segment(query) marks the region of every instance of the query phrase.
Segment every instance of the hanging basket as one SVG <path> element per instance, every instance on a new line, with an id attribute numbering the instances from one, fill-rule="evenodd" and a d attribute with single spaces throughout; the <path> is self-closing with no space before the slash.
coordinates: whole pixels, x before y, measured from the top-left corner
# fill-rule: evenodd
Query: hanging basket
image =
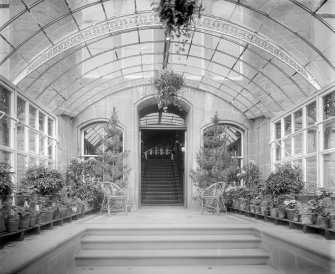
<path id="1" fill-rule="evenodd" d="M 155 73 L 153 80 L 153 84 L 157 90 L 157 96 L 156 94 L 157 104 L 159 109 L 163 109 L 164 112 L 166 112 L 169 105 L 173 104 L 174 105 L 179 106 L 178 102 L 178 98 L 180 89 L 184 86 L 184 80 L 182 75 L 171 71 L 167 71 L 163 70 Z"/>
<path id="2" fill-rule="evenodd" d="M 200 18 L 202 13 L 204 9 L 201 1 L 197 0 L 157 0 L 152 3 L 153 11 L 157 14 L 160 19 L 161 23 L 165 26 L 165 32 L 166 36 L 175 36 L 179 37 L 182 35 L 189 37 L 191 32 L 195 27 L 195 21 L 194 23 L 196 17 Z"/>

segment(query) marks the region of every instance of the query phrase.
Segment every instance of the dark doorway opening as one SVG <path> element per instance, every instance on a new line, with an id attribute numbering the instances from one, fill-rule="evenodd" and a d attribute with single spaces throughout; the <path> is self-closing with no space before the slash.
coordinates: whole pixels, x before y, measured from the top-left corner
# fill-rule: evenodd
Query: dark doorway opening
<path id="1" fill-rule="evenodd" d="M 184 159 L 185 137 L 185 129 L 147 129 L 141 128 L 141 167 L 142 171 L 141 182 L 141 205 L 184 205 Z"/>

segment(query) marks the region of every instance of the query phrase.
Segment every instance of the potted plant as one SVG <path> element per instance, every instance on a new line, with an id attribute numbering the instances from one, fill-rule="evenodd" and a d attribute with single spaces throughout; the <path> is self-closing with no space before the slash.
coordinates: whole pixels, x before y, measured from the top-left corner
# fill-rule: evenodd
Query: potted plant
<path id="1" fill-rule="evenodd" d="M 9 196 L 13 193 L 14 188 L 14 184 L 12 182 L 12 174 L 14 174 L 15 173 L 11 171 L 11 166 L 6 162 L 0 162 L 0 209 L 2 206 L 2 202 L 4 202 L 7 198 Z"/>
<path id="2" fill-rule="evenodd" d="M 4 208 L 5 218 L 5 222 L 8 234 L 9 233 L 18 231 L 19 225 L 19 219 L 18 210 L 16 205 L 11 202 L 13 201 L 7 201 L 5 204 L 5 210 Z"/>
<path id="3" fill-rule="evenodd" d="M 317 225 L 318 225 L 323 228 L 328 228 L 329 226 L 330 220 L 330 216 L 332 205 L 330 195 L 328 195 L 324 193 L 321 197 L 318 198 L 317 203 L 316 213 L 317 215 Z"/>
<path id="4" fill-rule="evenodd" d="M 163 110 L 165 113 L 167 110 L 169 105 L 173 104 L 174 105 L 179 106 L 178 102 L 178 98 L 180 89 L 184 86 L 184 80 L 182 74 L 177 73 L 173 71 L 160 70 L 162 71 L 156 71 L 153 80 L 153 84 L 157 90 L 157 94 L 156 97 L 158 108 Z"/>
<path id="5" fill-rule="evenodd" d="M 17 212 L 19 216 L 19 229 L 25 229 L 29 227 L 30 219 L 30 212 L 28 207 L 21 206 L 17 206 Z"/>
<path id="6" fill-rule="evenodd" d="M 278 218 L 285 219 L 286 217 L 286 204 L 284 203 L 282 203 L 278 205 Z"/>
<path id="7" fill-rule="evenodd" d="M 292 217 L 292 221 L 296 222 L 300 222 L 301 220 L 301 215 L 303 211 L 303 207 L 301 202 L 297 201 L 296 206 L 295 204 L 295 209 Z"/>
<path id="8" fill-rule="evenodd" d="M 317 202 L 315 199 L 314 199 L 310 200 L 306 203 L 302 203 L 302 206 L 301 221 L 304 225 L 305 224 L 309 225 L 317 223 L 316 222 Z"/>
<path id="9" fill-rule="evenodd" d="M 293 219 L 293 215 L 296 210 L 297 204 L 297 200 L 293 199 L 289 199 L 291 200 L 287 200 L 283 202 L 286 204 L 286 210 L 287 218 L 292 221 Z"/>
<path id="10" fill-rule="evenodd" d="M 260 199 L 261 214 L 265 216 L 269 216 L 270 214 L 270 207 L 271 201 L 270 197 L 265 196 L 265 197 L 262 198 L 264 199 Z"/>
<path id="11" fill-rule="evenodd" d="M 167 40 L 177 37 L 178 38 L 183 37 L 182 46 L 178 49 L 184 51 L 184 46 L 190 37 L 192 32 L 195 28 L 195 17 L 196 15 L 199 19 L 204 9 L 202 3 L 199 4 L 197 0 L 157 0 L 152 3 L 152 7 L 153 11 L 157 14 L 161 22 L 165 27 L 165 36 Z"/>

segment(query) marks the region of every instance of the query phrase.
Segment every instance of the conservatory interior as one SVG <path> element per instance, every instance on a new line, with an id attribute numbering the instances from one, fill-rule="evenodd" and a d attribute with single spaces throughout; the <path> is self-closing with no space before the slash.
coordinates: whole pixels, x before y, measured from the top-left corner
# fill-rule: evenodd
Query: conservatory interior
<path id="1" fill-rule="evenodd" d="M 0 0 L 0 273 L 199 273 L 335 273 L 335 136 L 335 0 Z"/>

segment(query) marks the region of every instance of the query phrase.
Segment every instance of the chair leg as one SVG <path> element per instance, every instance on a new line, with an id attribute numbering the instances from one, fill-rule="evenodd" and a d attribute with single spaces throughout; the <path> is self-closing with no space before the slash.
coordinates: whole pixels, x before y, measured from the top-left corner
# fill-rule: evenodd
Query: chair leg
<path id="1" fill-rule="evenodd" d="M 204 209 L 203 200 L 201 200 L 201 212 L 202 216 L 204 213 Z"/>
<path id="2" fill-rule="evenodd" d="M 128 210 L 127 205 L 127 201 L 125 198 L 124 202 L 125 210 L 125 214 L 127 215 Z"/>
<path id="3" fill-rule="evenodd" d="M 107 202 L 108 217 L 109 215 L 110 217 L 110 199 L 108 199 Z"/>
<path id="4" fill-rule="evenodd" d="M 220 210 L 219 199 L 217 202 L 216 211 L 216 215 L 219 216 Z"/>
<path id="5" fill-rule="evenodd" d="M 105 201 L 106 197 L 104 197 L 101 205 L 100 214 L 101 215 Z"/>

